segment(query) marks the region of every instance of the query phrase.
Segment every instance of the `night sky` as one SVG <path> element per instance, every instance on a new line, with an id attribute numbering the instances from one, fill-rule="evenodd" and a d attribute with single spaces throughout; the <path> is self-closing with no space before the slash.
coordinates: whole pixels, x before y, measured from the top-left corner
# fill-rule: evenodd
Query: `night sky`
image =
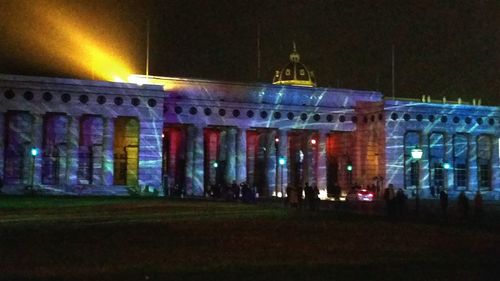
<path id="1" fill-rule="evenodd" d="M 422 0 L 416 1 L 231 1 L 227 0 L 209 1 L 75 1 L 18 1 L 0 0 L 0 73 L 70 77 L 90 79 L 92 75 L 87 71 L 83 71 L 45 49 L 39 48 L 33 36 L 43 37 L 52 31 L 32 10 L 34 6 L 55 9 L 84 26 L 87 32 L 121 54 L 137 73 L 145 73 L 147 21 L 150 21 L 150 75 L 182 77 L 248 82 L 271 82 L 275 70 L 285 66 L 294 40 L 304 63 L 315 72 L 319 86 L 374 90 L 382 91 L 386 96 L 391 96 L 391 45 L 395 49 L 396 96 L 417 98 L 424 94 L 436 99 L 446 96 L 448 100 L 482 98 L 484 104 L 499 105 L 500 89 L 500 0 L 439 1 Z M 260 25 L 261 75 L 257 76 L 257 36 Z M 48 37 L 54 49 L 65 48 L 63 41 L 59 42 L 57 37 Z"/>

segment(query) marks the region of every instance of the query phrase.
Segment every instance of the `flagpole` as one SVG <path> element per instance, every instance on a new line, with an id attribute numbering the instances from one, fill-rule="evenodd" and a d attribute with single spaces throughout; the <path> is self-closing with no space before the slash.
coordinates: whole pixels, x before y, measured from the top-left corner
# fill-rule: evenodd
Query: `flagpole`
<path id="1" fill-rule="evenodd" d="M 149 71 L 149 55 L 150 41 L 149 43 L 150 37 L 150 32 L 149 19 L 147 19 L 147 32 L 146 49 L 146 81 L 148 81 Z"/>
<path id="2" fill-rule="evenodd" d="M 395 98 L 395 48 L 393 43 L 392 48 L 392 95 L 393 101 Z"/>
<path id="3" fill-rule="evenodd" d="M 257 38 L 257 78 L 258 82 L 260 80 L 261 62 L 261 58 L 260 41 L 260 22 L 258 23 Z"/>

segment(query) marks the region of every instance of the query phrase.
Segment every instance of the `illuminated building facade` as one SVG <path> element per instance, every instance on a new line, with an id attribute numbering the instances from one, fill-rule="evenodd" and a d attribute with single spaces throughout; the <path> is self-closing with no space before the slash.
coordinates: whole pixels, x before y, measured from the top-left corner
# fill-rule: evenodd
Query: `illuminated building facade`
<path id="1" fill-rule="evenodd" d="M 4 192 L 22 192 L 26 186 L 41 186 L 53 193 L 74 193 L 86 186 L 94 186 L 94 192 L 113 193 L 121 190 L 110 186 L 134 185 L 138 182 L 155 185 L 161 181 L 161 172 L 157 167 L 161 166 L 161 133 L 163 125 L 163 115 L 164 93 L 159 86 L 139 86 L 131 84 L 38 77 L 0 75 L 1 94 L 0 103 L 0 175 L 4 183 Z M 36 148 L 40 153 L 33 155 L 29 154 L 32 148 Z"/>
<path id="2" fill-rule="evenodd" d="M 346 191 L 352 184 L 386 186 L 389 182 L 411 194 L 418 188 L 422 197 L 430 197 L 440 189 L 446 189 L 451 195 L 463 190 L 468 192 L 483 191 L 486 197 L 500 199 L 500 165 L 499 160 L 500 108 L 466 104 L 430 101 L 385 100 L 380 92 L 315 87 L 314 74 L 299 62 L 298 52 L 293 51 L 290 64 L 276 73 L 273 84 L 246 84 L 187 79 L 135 76 L 130 80 L 136 83 L 119 83 L 5 75 L 0 75 L 0 173 L 5 184 L 4 192 L 18 193 L 31 184 L 59 193 L 93 192 L 101 194 L 127 194 L 123 186 L 148 185 L 166 195 L 170 191 L 164 187 L 178 186 L 187 196 L 205 196 L 211 185 L 247 182 L 263 197 L 280 196 L 288 186 L 303 186 L 307 183 L 319 186 L 323 197 L 335 181 Z M 412 159 L 410 151 L 415 148 L 423 149 L 422 160 Z M 30 156 L 29 152 L 32 147 L 41 149 L 38 156 Z"/>

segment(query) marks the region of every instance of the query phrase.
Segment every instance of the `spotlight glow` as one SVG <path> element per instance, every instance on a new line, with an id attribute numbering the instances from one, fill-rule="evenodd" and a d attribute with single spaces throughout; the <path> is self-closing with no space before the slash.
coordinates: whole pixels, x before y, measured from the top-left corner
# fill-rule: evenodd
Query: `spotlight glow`
<path id="1" fill-rule="evenodd" d="M 16 25 L 9 29 L 6 35 L 20 44 L 30 46 L 33 51 L 26 59 L 37 60 L 69 74 L 99 80 L 124 82 L 130 74 L 135 72 L 125 58 L 125 52 L 129 43 L 119 39 L 121 31 L 114 26 L 110 26 L 111 22 L 101 17 L 98 23 L 97 16 L 73 9 L 71 5 L 62 5 L 56 1 L 30 1 L 18 7 L 28 20 L 16 23 Z"/>

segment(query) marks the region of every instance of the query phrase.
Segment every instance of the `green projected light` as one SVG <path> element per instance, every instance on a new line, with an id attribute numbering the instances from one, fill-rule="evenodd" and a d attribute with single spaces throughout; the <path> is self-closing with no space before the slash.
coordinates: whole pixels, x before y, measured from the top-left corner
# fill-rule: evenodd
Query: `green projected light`
<path id="1" fill-rule="evenodd" d="M 34 158 L 35 157 L 38 155 L 38 149 L 36 148 L 31 148 L 31 154 Z"/>

